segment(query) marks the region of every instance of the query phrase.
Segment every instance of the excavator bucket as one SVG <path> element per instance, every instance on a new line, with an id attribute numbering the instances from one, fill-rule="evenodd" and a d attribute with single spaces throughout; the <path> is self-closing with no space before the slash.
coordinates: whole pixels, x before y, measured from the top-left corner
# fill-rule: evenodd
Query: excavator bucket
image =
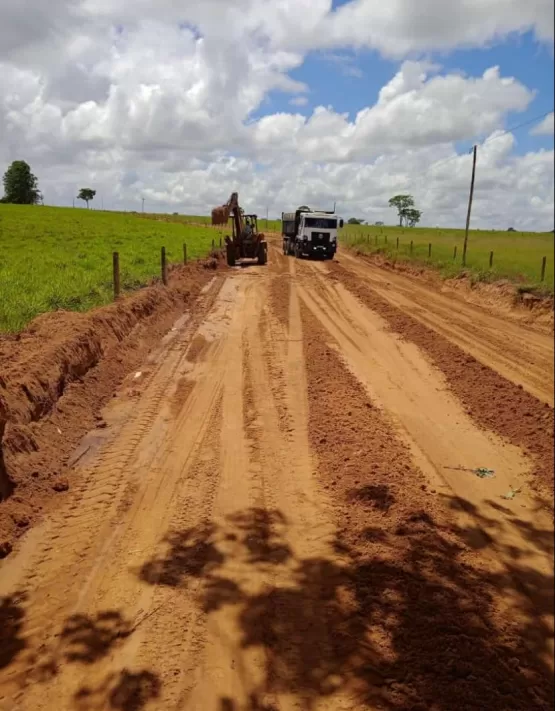
<path id="1" fill-rule="evenodd" d="M 227 206 L 220 206 L 213 209 L 211 215 L 212 221 L 212 225 L 216 226 L 226 224 L 228 221 L 229 215 L 229 211 Z"/>

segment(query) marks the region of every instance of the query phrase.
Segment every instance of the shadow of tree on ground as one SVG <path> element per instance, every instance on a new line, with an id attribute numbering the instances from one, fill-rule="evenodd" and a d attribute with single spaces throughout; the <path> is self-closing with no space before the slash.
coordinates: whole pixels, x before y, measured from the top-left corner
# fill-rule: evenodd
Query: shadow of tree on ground
<path id="1" fill-rule="evenodd" d="M 27 596 L 18 594 L 0 598 L 0 670 L 10 665 L 20 652 L 24 649 L 26 645 L 22 635 L 25 613 L 23 605 Z"/>
<path id="2" fill-rule="evenodd" d="M 392 531 L 377 535 L 377 529 L 365 526 L 351 538 L 362 545 L 339 539 L 330 548 L 330 557 L 297 559 L 286 541 L 287 525 L 284 515 L 272 510 L 263 515 L 259 509 L 243 511 L 220 526 L 211 523 L 184 532 L 185 540 L 195 544 L 174 546 L 177 533 L 166 538 L 167 553 L 144 565 L 140 576 L 153 584 L 186 586 L 190 577 L 204 579 L 199 604 L 208 613 L 233 605 L 240 633 L 237 642 L 238 654 L 252 647 L 265 650 L 264 682 L 250 690 L 250 711 L 269 708 L 263 704 L 267 695 L 295 695 L 301 708 L 311 710 L 317 700 L 345 691 L 366 705 L 387 709 L 433 709 L 437 711 L 484 709 L 499 711 L 551 708 L 552 680 L 547 662 L 549 633 L 538 620 L 537 608 L 523 592 L 519 612 L 530 628 L 502 621 L 504 593 L 515 593 L 513 576 L 474 567 L 466 562 L 468 531 L 440 525 L 426 512 L 411 513 Z M 253 566 L 262 580 L 268 557 L 251 554 L 263 549 L 266 540 L 272 540 L 271 549 L 288 553 L 270 557 L 273 572 L 280 570 L 285 581 L 274 585 L 270 574 L 259 591 L 248 590 L 232 572 L 237 563 Z M 549 590 L 553 580 L 529 573 L 528 581 L 536 591 Z M 221 711 L 244 710 L 233 698 L 221 698 Z M 547 593 L 541 614 L 553 615 Z M 162 574 L 150 579 L 143 574 L 154 567 Z M 220 544 L 231 540 L 238 545 L 231 550 Z M 381 490 L 379 500 L 388 501 L 388 495 Z M 520 578 L 528 572 L 522 566 L 517 571 Z M 229 555 L 233 565 L 225 567 Z M 259 535 L 262 543 L 250 537 Z"/>
<path id="3" fill-rule="evenodd" d="M 76 614 L 68 617 L 52 644 L 45 644 L 39 640 L 30 640 L 28 644 L 23 638 L 23 628 L 26 615 L 23 604 L 27 598 L 22 596 L 0 600 L 0 669 L 16 661 L 21 662 L 20 670 L 14 670 L 13 679 L 22 692 L 27 686 L 50 682 L 70 666 L 92 667 L 111 654 L 132 635 L 140 621 L 133 624 L 118 610 L 104 610 L 92 615 Z M 147 702 L 160 696 L 161 684 L 159 677 L 149 670 L 122 670 L 109 673 L 102 683 L 95 687 L 85 686 L 76 693 L 73 702 L 76 711 L 92 711 L 108 709 L 127 711 L 141 711 Z"/>
<path id="4" fill-rule="evenodd" d="M 120 672 L 108 675 L 104 681 L 97 687 L 85 686 L 77 692 L 74 699 L 76 711 L 100 711 L 104 709 L 110 709 L 116 711 L 140 711 L 151 701 L 159 697 L 161 689 L 161 683 L 158 676 L 149 671 L 142 670 L 134 673 L 124 669 Z"/>

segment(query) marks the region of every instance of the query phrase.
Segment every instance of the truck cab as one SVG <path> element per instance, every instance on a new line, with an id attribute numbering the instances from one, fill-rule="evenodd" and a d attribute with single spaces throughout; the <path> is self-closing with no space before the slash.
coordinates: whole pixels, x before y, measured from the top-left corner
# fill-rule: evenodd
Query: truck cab
<path id="1" fill-rule="evenodd" d="M 312 211 L 307 208 L 300 208 L 294 213 L 282 213 L 282 230 L 284 254 L 293 254 L 297 257 L 307 257 L 329 259 L 333 259 L 337 249 L 338 229 L 343 226 L 343 221 L 334 212 Z"/>

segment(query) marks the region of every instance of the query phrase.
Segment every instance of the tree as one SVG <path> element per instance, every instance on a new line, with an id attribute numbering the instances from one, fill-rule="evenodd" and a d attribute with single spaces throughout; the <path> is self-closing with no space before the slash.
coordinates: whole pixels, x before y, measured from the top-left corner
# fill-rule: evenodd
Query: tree
<path id="1" fill-rule="evenodd" d="M 86 202 L 88 209 L 89 207 L 89 202 L 93 200 L 96 194 L 96 191 L 89 188 L 81 188 L 77 197 L 77 198 Z"/>
<path id="2" fill-rule="evenodd" d="M 414 227 L 420 220 L 422 215 L 421 211 L 415 208 L 407 208 L 404 214 L 405 224 L 410 227 Z"/>
<path id="3" fill-rule="evenodd" d="M 414 207 L 414 199 L 411 195 L 401 194 L 391 198 L 389 201 L 389 206 L 397 209 L 400 222 L 400 226 L 403 226 L 403 221 L 406 217 L 406 211 Z"/>
<path id="4" fill-rule="evenodd" d="M 358 225 L 363 224 L 364 221 L 353 217 L 348 220 L 348 224 L 353 225 Z"/>
<path id="5" fill-rule="evenodd" d="M 5 195 L 3 201 L 7 203 L 18 204 L 36 204 L 39 200 L 38 180 L 32 173 L 29 165 L 25 161 L 19 160 L 13 162 L 7 170 L 3 177 L 3 182 Z"/>

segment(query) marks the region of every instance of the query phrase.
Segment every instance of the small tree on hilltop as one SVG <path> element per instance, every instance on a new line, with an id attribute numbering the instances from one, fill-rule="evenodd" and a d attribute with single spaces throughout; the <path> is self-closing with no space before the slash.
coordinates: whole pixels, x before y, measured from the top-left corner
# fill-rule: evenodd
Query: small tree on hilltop
<path id="1" fill-rule="evenodd" d="M 420 220 L 422 215 L 421 211 L 415 208 L 408 208 L 405 212 L 404 216 L 405 224 L 410 227 L 414 227 Z"/>
<path id="2" fill-rule="evenodd" d="M 403 227 L 403 221 L 406 217 L 406 214 L 408 210 L 414 207 L 414 198 L 410 195 L 405 194 L 401 194 L 393 197 L 389 200 L 389 206 L 397 209 L 398 214 L 400 222 L 399 221 L 399 226 Z"/>
<path id="3" fill-rule="evenodd" d="M 38 188 L 38 183 L 37 179 L 32 173 L 29 165 L 25 161 L 19 160 L 13 162 L 7 170 L 3 177 L 4 195 L 3 202 L 14 204 L 36 204 L 39 200 L 40 194 Z"/>
<path id="4" fill-rule="evenodd" d="M 89 188 L 81 188 L 77 197 L 77 198 L 87 203 L 87 208 L 89 208 L 89 202 L 93 200 L 96 194 L 96 191 Z"/>
<path id="5" fill-rule="evenodd" d="M 352 217 L 348 220 L 348 224 L 353 225 L 358 225 L 363 224 L 363 220 Z"/>

